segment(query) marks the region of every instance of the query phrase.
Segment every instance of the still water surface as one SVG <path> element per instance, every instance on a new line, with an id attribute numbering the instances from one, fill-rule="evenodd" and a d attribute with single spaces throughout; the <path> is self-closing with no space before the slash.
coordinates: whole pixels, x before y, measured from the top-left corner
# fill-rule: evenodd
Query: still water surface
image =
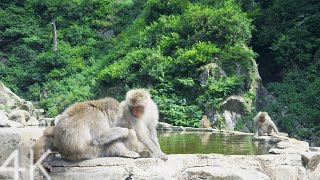
<path id="1" fill-rule="evenodd" d="M 197 132 L 159 132 L 158 136 L 161 148 L 164 153 L 169 154 L 205 154 L 216 153 L 228 155 L 255 155 L 268 154 L 269 149 L 275 145 L 264 142 L 252 141 L 253 135 L 238 135 L 217 133 Z"/>

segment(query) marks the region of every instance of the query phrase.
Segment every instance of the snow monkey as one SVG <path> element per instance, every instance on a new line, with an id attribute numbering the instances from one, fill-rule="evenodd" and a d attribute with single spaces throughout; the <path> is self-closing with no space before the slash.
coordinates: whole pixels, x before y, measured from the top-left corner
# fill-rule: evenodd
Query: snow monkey
<path id="1" fill-rule="evenodd" d="M 271 119 L 267 112 L 260 112 L 255 116 L 254 121 L 254 132 L 255 136 L 263 136 L 266 132 L 269 136 L 272 132 L 273 129 L 278 135 L 279 133 L 276 126 L 272 120 Z"/>
<path id="2" fill-rule="evenodd" d="M 44 155 L 49 148 L 52 151 L 56 151 L 56 149 L 53 145 L 54 139 L 54 126 L 48 126 L 43 132 L 43 136 L 40 137 L 36 142 L 33 147 L 33 156 L 34 163 L 38 161 L 42 155 Z M 48 170 L 49 171 L 53 170 L 52 169 L 51 165 L 49 165 L 55 155 L 54 154 L 53 152 L 46 157 L 42 163 L 42 166 Z"/>
<path id="3" fill-rule="evenodd" d="M 58 151 L 65 159 L 74 161 L 88 159 L 105 156 L 113 156 L 132 157 L 134 158 L 139 157 L 139 154 L 126 148 L 123 142 L 127 137 L 130 131 L 126 128 L 118 127 L 114 127 L 114 124 L 118 118 L 120 118 L 122 114 L 122 110 L 118 101 L 109 97 L 103 99 L 87 101 L 73 104 L 63 112 L 59 118 L 59 122 L 56 124 L 55 133 L 54 144 Z"/>
<path id="4" fill-rule="evenodd" d="M 135 89 L 127 92 L 125 101 L 120 102 L 123 110 L 123 116 L 118 120 L 117 126 L 128 128 L 130 131 L 129 136 L 125 143 L 128 148 L 137 152 L 139 152 L 141 157 L 154 157 L 163 159 L 167 161 L 167 156 L 161 151 L 157 135 L 156 127 L 157 127 L 159 115 L 157 106 L 151 98 L 150 94 L 147 90 L 143 89 Z"/>

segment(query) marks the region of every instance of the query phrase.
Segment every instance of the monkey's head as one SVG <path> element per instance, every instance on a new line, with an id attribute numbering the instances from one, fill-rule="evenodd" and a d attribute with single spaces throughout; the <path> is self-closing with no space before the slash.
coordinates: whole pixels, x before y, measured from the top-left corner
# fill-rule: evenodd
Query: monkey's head
<path id="1" fill-rule="evenodd" d="M 263 123 L 264 122 L 266 121 L 266 116 L 268 115 L 267 112 L 260 112 L 259 119 L 259 121 Z"/>
<path id="2" fill-rule="evenodd" d="M 121 109 L 120 104 L 117 100 L 113 98 L 106 97 L 103 102 L 100 108 L 107 113 L 108 117 L 112 123 L 113 122 L 114 122 L 122 116 L 122 107 Z M 91 102 L 90 105 L 95 107 L 100 106 L 98 103 L 98 105 Z"/>
<path id="3" fill-rule="evenodd" d="M 136 118 L 140 118 L 143 116 L 146 105 L 147 106 L 151 99 L 150 94 L 147 90 L 143 89 L 134 89 L 136 90 L 131 90 L 127 92 L 126 98 L 126 102 L 129 107 L 131 114 Z"/>

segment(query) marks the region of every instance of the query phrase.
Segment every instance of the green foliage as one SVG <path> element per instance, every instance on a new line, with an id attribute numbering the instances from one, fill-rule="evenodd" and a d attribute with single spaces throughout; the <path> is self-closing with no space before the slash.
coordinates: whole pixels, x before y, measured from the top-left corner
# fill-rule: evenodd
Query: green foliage
<path id="1" fill-rule="evenodd" d="M 159 107 L 161 119 L 168 122 L 178 125 L 198 127 L 201 117 L 205 111 L 205 105 L 214 108 L 219 108 L 221 102 L 228 96 L 235 94 L 242 94 L 247 91 L 244 86 L 247 77 L 237 74 L 237 68 L 248 72 L 252 67 L 252 61 L 255 55 L 248 46 L 252 28 L 251 21 L 241 9 L 238 3 L 232 0 L 211 2 L 207 1 L 171 0 L 164 1 L 156 0 L 136 0 L 114 1 L 110 0 L 94 1 L 73 0 L 69 1 L 35 0 L 29 0 L 24 3 L 4 2 L 3 7 L 0 11 L 0 31 L 3 54 L 0 55 L 6 61 L 0 61 L 0 70 L 9 69 L 0 73 L 0 79 L 24 96 L 36 101 L 47 109 L 50 116 L 56 115 L 69 105 L 77 101 L 108 95 L 121 99 L 126 91 L 132 88 L 142 87 L 151 89 L 152 95 Z M 209 78 L 206 85 L 201 85 L 199 78 L 205 66 L 211 63 L 216 64 L 221 70 L 227 72 L 222 76 Z M 58 44 L 58 52 L 52 52 L 52 36 L 50 24 L 54 20 L 57 26 Z M 44 90 L 48 90 L 48 98 L 39 95 Z M 219 121 L 219 127 L 225 126 Z"/>
<path id="2" fill-rule="evenodd" d="M 319 70 L 319 51 L 320 35 L 319 31 L 320 17 L 319 11 L 320 5 L 318 1 L 294 0 L 277 0 L 272 2 L 258 1 L 261 7 L 261 14 L 256 18 L 255 22 L 257 29 L 255 35 L 256 41 L 253 41 L 254 48 L 260 55 L 258 59 L 260 73 L 263 79 L 269 82 L 267 89 L 273 93 L 278 100 L 265 109 L 273 115 L 279 126 L 280 130 L 301 138 L 309 138 L 320 131 L 319 118 L 319 98 L 318 98 L 320 90 L 319 81 L 320 77 Z"/>
<path id="3" fill-rule="evenodd" d="M 319 99 L 318 95 L 320 91 L 320 78 L 309 80 L 305 78 L 310 72 L 302 72 L 295 71 L 288 73 L 284 79 L 281 83 L 273 83 L 269 85 L 269 89 L 273 92 L 275 92 L 275 96 L 277 97 L 277 102 L 273 103 L 268 109 L 275 114 L 275 120 L 278 122 L 280 129 L 291 134 L 302 138 L 306 138 L 310 137 L 313 133 L 319 131 L 320 127 L 318 123 L 318 118 L 320 114 L 318 110 L 320 106 Z"/>
<path id="4" fill-rule="evenodd" d="M 64 80 L 53 80 L 46 84 L 48 91 L 48 96 L 51 98 L 41 98 L 39 104 L 42 107 L 46 107 L 49 116 L 52 117 L 60 113 L 67 107 L 72 103 L 77 102 L 83 101 L 89 99 L 91 99 L 93 95 L 92 88 L 95 87 L 95 81 L 87 78 L 88 74 L 78 74 L 67 78 L 62 79 Z"/>
<path id="5" fill-rule="evenodd" d="M 167 122 L 175 125 L 199 127 L 200 120 L 203 113 L 199 106 L 194 105 L 190 105 L 187 101 L 187 99 L 182 99 L 185 97 L 179 97 L 174 94 L 169 94 L 165 93 L 161 92 L 163 93 L 153 94 L 153 95 L 155 102 L 158 104 L 160 113 L 163 117 L 162 119 Z"/>

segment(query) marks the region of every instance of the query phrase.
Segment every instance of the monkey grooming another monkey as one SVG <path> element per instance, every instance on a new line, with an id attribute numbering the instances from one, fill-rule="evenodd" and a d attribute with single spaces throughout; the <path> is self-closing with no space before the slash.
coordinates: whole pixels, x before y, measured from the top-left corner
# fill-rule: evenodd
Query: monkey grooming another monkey
<path id="1" fill-rule="evenodd" d="M 272 121 L 270 116 L 269 116 L 267 112 L 260 112 L 255 116 L 254 121 L 254 132 L 255 136 L 262 136 L 266 134 L 267 132 L 267 135 L 271 135 L 272 131 L 274 130 L 276 134 L 279 134 L 278 130 L 276 126 L 273 121 Z"/>
<path id="2" fill-rule="evenodd" d="M 147 90 L 143 89 L 135 89 L 127 92 L 125 100 L 121 102 L 123 113 L 122 117 L 116 125 L 122 127 L 129 128 L 129 136 L 126 144 L 129 149 L 139 152 L 142 157 L 147 155 L 141 155 L 147 153 L 149 157 L 154 157 L 163 159 L 167 161 L 167 156 L 161 151 L 157 135 L 156 127 L 157 127 L 159 116 L 157 105 L 152 101 L 150 94 Z"/>
<path id="3" fill-rule="evenodd" d="M 56 124 L 55 133 L 54 144 L 59 152 L 65 159 L 75 161 L 95 158 L 105 156 L 113 156 L 132 157 L 134 158 L 139 157 L 139 154 L 126 148 L 122 141 L 128 137 L 129 131 L 127 128 L 118 127 L 114 127 L 114 124 L 118 118 L 120 118 L 122 114 L 122 110 L 118 101 L 112 98 L 107 98 L 102 99 L 82 102 L 73 104 L 63 112 L 59 118 L 59 122 Z"/>

